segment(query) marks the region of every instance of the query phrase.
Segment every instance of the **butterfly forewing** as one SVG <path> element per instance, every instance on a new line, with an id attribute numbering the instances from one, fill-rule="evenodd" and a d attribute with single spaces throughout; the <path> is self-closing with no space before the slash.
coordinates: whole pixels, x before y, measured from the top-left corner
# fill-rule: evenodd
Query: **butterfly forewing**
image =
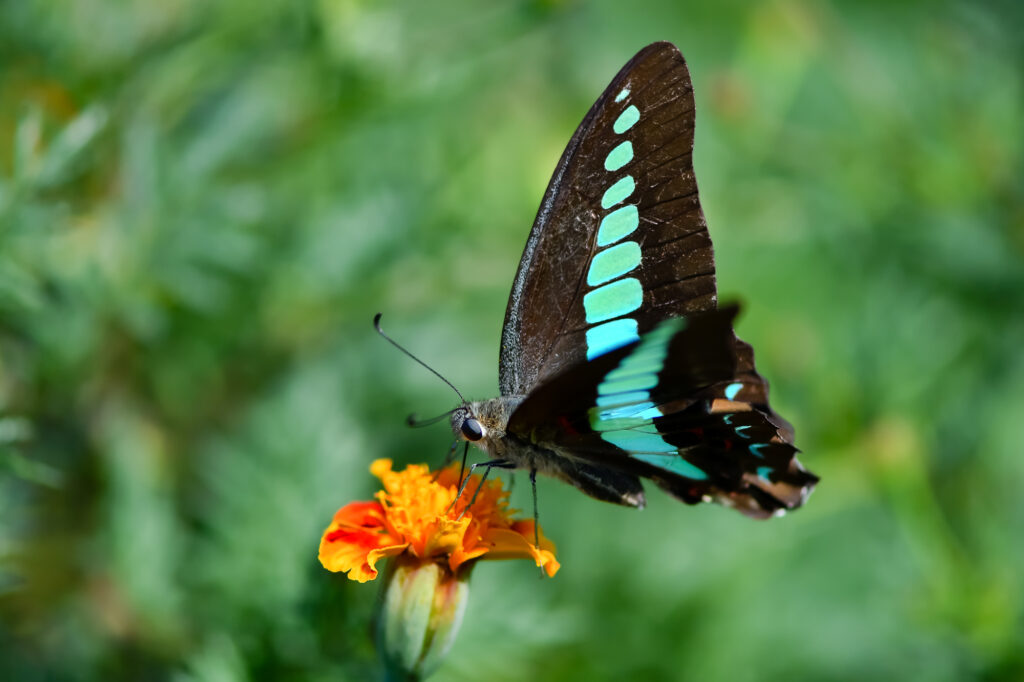
<path id="1" fill-rule="evenodd" d="M 511 293 L 502 338 L 500 384 L 503 395 L 521 395 L 565 368 L 635 340 L 666 318 L 715 308 L 715 274 L 712 247 L 698 197 L 692 163 L 694 103 L 689 73 L 680 52 L 669 43 L 658 43 L 645 48 L 623 68 L 587 114 L 566 149 L 550 183 L 530 235 Z"/>

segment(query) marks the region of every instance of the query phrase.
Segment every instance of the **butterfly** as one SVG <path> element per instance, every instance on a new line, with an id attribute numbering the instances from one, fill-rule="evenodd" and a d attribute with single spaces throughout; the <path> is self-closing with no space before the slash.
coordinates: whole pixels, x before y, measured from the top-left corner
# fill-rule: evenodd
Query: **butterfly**
<path id="1" fill-rule="evenodd" d="M 769 407 L 767 382 L 756 372 L 752 347 L 734 336 L 735 306 L 718 307 L 712 243 L 701 207 L 692 161 L 695 116 L 693 91 L 686 63 L 676 46 L 662 41 L 645 47 L 623 67 L 586 115 L 562 155 L 542 201 L 515 277 L 502 331 L 498 398 L 464 403 L 450 414 L 455 437 L 476 444 L 493 459 L 478 466 L 527 469 L 533 482 L 538 472 L 560 479 L 596 499 L 633 507 L 644 507 L 644 478 L 686 503 L 717 502 L 761 519 L 801 506 L 819 479 L 797 462 L 793 428 Z"/>

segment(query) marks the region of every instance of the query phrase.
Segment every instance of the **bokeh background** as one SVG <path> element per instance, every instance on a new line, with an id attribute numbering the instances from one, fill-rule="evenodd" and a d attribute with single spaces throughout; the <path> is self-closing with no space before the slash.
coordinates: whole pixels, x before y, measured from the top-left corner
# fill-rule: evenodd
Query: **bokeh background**
<path id="1" fill-rule="evenodd" d="M 889 2 L 786 0 L 739 2 L 272 0 L 20 0 L 0 4 L 0 674 L 4 680 L 371 680 L 378 674 L 367 628 L 377 589 L 325 572 L 315 559 L 319 536 L 336 508 L 377 489 L 366 468 L 377 457 L 438 463 L 450 441 L 444 425 L 413 432 L 402 425 L 406 413 L 435 414 L 453 407 L 450 390 L 374 336 L 371 316 L 473 397 L 495 395 L 498 338 L 512 276 L 547 179 L 578 121 L 620 66 L 649 41 L 672 40 L 688 57 L 697 99 L 696 168 L 717 253 L 721 296 L 745 303 L 738 333 L 755 345 L 778 411 L 795 422 L 804 463 L 824 479 L 806 508 L 781 520 L 760 524 L 718 507 L 687 508 L 654 491 L 642 513 L 601 504 L 550 481 L 540 483 L 541 520 L 559 548 L 563 572 L 543 582 L 525 561 L 478 566 L 464 629 L 438 680 L 1021 680 L 1024 672 L 1024 16 L 1017 2 Z M 514 490 L 516 506 L 529 510 L 528 484 Z"/>

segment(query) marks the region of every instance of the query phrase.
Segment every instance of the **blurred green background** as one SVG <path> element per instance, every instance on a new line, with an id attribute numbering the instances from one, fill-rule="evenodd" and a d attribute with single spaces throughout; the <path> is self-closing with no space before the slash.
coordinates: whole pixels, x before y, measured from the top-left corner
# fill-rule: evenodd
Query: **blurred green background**
<path id="1" fill-rule="evenodd" d="M 453 406 L 449 389 L 374 336 L 370 321 L 381 310 L 388 330 L 475 398 L 495 395 L 498 340 L 508 291 L 535 210 L 561 150 L 592 101 L 631 54 L 653 40 L 675 41 L 689 60 L 697 99 L 696 169 L 718 257 L 721 297 L 745 303 L 738 333 L 755 345 L 777 409 L 795 423 L 804 463 L 824 478 L 806 508 L 777 522 L 757 523 L 715 506 L 687 508 L 654 491 L 642 513 L 601 504 L 548 480 L 540 485 L 541 517 L 564 565 L 556 579 L 541 581 L 527 561 L 478 566 L 464 629 L 438 680 L 1024 680 L 1024 43 L 1022 6 L 1015 2 L 699 2 L 243 0 L 17 0 L 0 4 L 0 678 L 14 680 L 368 680 L 377 674 L 367 626 L 377 589 L 325 572 L 315 559 L 319 536 L 336 508 L 377 489 L 366 468 L 377 457 L 438 463 L 450 441 L 444 425 L 413 432 L 402 425 L 406 413 L 436 414 Z M 519 482 L 515 505 L 529 510 L 529 486 Z"/>

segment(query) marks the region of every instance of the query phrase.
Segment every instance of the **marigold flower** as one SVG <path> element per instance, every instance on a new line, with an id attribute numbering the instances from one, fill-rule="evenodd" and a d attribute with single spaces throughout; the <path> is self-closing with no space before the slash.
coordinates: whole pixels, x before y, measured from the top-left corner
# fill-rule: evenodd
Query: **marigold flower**
<path id="1" fill-rule="evenodd" d="M 350 503 L 338 510 L 320 542 L 319 558 L 324 567 L 333 572 L 347 572 L 350 579 L 365 582 L 378 577 L 377 561 L 406 553 L 424 562 L 445 562 L 453 575 L 469 569 L 476 559 L 532 559 L 551 577 L 561 567 L 554 556 L 555 546 L 540 533 L 540 547 L 534 545 L 534 521 L 530 519 L 512 519 L 513 510 L 508 507 L 508 493 L 498 479 L 484 482 L 471 508 L 465 508 L 480 484 L 480 476 L 474 475 L 460 498 L 452 505 L 458 492 L 459 472 L 457 467 L 448 467 L 434 474 L 424 465 L 410 465 L 402 472 L 393 471 L 391 459 L 378 459 L 371 466 L 369 471 L 382 480 L 384 490 L 377 493 L 375 501 Z"/>
<path id="2" fill-rule="evenodd" d="M 540 547 L 534 545 L 535 521 L 513 519 L 506 492 L 498 479 L 481 484 L 481 476 L 473 476 L 458 500 L 459 472 L 451 467 L 432 474 L 425 465 L 411 465 L 401 472 L 393 471 L 391 459 L 376 460 L 369 470 L 383 481 L 384 490 L 377 493 L 375 501 L 350 503 L 338 511 L 321 539 L 319 559 L 327 570 L 347 572 L 350 579 L 363 583 L 378 577 L 377 561 L 393 556 L 386 576 L 376 618 L 376 642 L 387 680 L 421 680 L 438 667 L 457 636 L 468 596 L 470 571 L 479 559 L 532 558 L 551 577 L 559 570 L 552 543 L 536 530 Z"/>

